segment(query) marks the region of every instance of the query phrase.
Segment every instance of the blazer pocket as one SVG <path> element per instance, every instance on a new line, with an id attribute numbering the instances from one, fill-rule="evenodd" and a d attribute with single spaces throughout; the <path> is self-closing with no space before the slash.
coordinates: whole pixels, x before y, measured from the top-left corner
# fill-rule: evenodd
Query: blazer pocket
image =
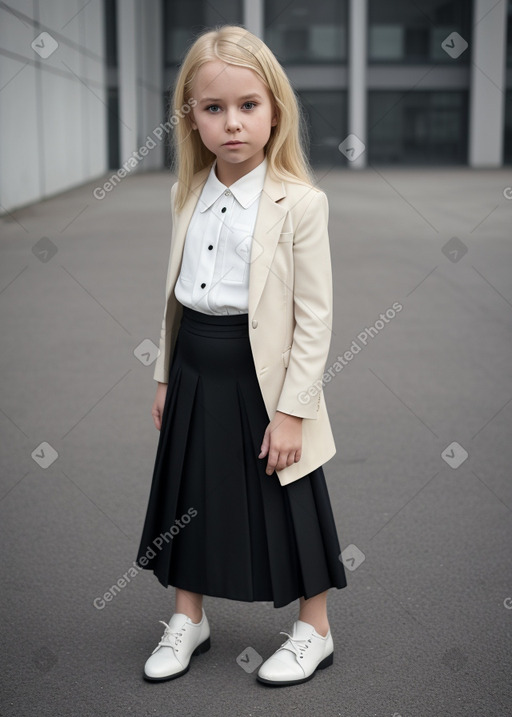
<path id="1" fill-rule="evenodd" d="M 291 346 L 282 353 L 283 362 L 285 367 L 288 367 L 291 349 Z"/>
<path id="2" fill-rule="evenodd" d="M 293 233 L 294 232 L 291 231 L 287 232 L 282 232 L 279 236 L 278 243 L 287 242 L 288 242 L 292 241 L 293 237 Z"/>

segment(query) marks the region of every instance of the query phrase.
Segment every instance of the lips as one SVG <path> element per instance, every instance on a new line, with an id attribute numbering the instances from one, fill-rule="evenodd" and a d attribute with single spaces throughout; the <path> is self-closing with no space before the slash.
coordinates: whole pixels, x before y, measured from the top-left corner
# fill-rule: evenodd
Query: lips
<path id="1" fill-rule="evenodd" d="M 224 143 L 226 145 L 236 145 L 243 144 L 243 142 L 237 141 L 232 141 Z"/>

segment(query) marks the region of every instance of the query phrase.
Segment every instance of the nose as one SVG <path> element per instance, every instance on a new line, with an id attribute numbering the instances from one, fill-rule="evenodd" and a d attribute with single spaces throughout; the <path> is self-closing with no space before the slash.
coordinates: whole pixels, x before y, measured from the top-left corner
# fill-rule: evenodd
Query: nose
<path id="1" fill-rule="evenodd" d="M 237 109 L 231 109 L 227 110 L 226 117 L 226 129 L 229 131 L 235 131 L 240 129 L 241 124 Z"/>

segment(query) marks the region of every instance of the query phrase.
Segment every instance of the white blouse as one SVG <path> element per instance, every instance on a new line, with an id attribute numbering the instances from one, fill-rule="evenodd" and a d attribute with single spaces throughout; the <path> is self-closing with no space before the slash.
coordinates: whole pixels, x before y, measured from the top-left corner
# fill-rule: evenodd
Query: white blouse
<path id="1" fill-rule="evenodd" d="M 259 165 L 235 182 L 228 188 L 216 177 L 215 168 L 217 163 L 215 159 L 196 206 L 187 231 L 181 268 L 174 290 L 177 300 L 183 305 L 207 314 L 231 314 L 248 313 L 249 278 L 252 237 L 267 168 L 266 156 Z"/>

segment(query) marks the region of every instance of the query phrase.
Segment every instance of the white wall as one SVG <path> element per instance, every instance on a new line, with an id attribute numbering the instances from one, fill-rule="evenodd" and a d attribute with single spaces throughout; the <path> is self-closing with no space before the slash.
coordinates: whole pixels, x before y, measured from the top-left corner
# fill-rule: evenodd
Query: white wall
<path id="1" fill-rule="evenodd" d="M 158 0 L 139 0 L 138 12 L 140 32 L 139 46 L 140 50 L 138 92 L 140 97 L 139 101 L 138 134 L 140 144 L 144 144 L 148 135 L 155 139 L 153 131 L 164 119 L 163 90 L 163 48 L 162 25 L 163 20 L 162 3 Z M 164 142 L 160 141 L 144 159 L 143 167 L 145 171 L 153 169 L 159 170 L 163 169 L 164 155 Z"/>
<path id="2" fill-rule="evenodd" d="M 90 180 L 107 172 L 107 106 L 103 1 L 97 0 L 86 3 L 81 0 L 7 0 L 12 12 L 0 6 L 0 89 L 0 155 L 0 213 L 34 202 Z M 58 48 L 46 59 L 41 58 L 30 44 L 44 30 L 58 42 Z"/>
<path id="3" fill-rule="evenodd" d="M 469 150 L 469 166 L 474 167 L 501 167 L 503 162 L 504 109 L 505 103 L 507 3 L 493 0 L 474 0 L 474 29 L 471 80 L 470 105 Z"/>
<path id="4" fill-rule="evenodd" d="M 162 27 L 162 9 L 160 0 L 117 0 L 117 34 L 120 124 L 120 161 L 121 165 L 145 144 L 148 135 L 157 143 L 132 171 L 147 171 L 153 169 L 161 169 L 163 165 L 163 142 L 155 138 L 153 132 L 164 119 L 163 108 Z"/>

